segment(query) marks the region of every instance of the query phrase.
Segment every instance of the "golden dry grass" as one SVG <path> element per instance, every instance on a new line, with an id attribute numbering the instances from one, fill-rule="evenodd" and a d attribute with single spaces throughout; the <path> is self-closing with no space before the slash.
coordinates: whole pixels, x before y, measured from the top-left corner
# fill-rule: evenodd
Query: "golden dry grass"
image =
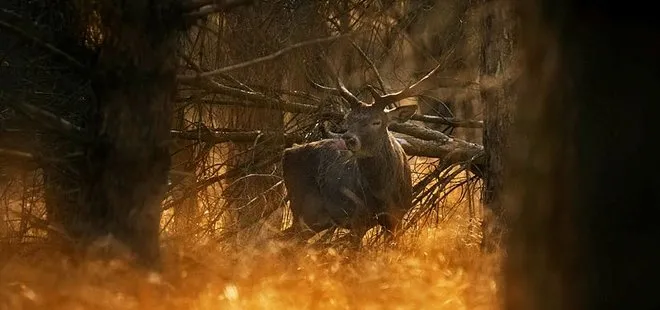
<path id="1" fill-rule="evenodd" d="M 499 264 L 497 257 L 485 257 L 479 252 L 476 236 L 472 236 L 465 222 L 458 217 L 440 228 L 424 230 L 415 234 L 408 234 L 395 248 L 366 250 L 349 258 L 333 250 L 288 252 L 272 251 L 273 248 L 220 250 L 210 247 L 190 249 L 178 254 L 169 251 L 165 253 L 165 271 L 160 279 L 130 269 L 120 262 L 103 263 L 90 261 L 76 267 L 51 251 L 43 250 L 27 255 L 15 255 L 0 267 L 0 309 L 261 309 L 495 309 L 495 279 Z"/>

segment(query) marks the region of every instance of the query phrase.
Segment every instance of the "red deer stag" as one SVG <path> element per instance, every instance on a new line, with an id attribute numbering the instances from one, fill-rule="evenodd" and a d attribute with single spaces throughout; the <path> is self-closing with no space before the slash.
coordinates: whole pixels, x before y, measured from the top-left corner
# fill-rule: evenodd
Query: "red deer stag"
<path id="1" fill-rule="evenodd" d="M 283 232 L 283 237 L 305 240 L 320 232 L 333 227 L 350 229 L 349 237 L 353 247 L 359 247 L 364 234 L 373 227 L 380 225 L 384 228 L 388 241 L 399 227 L 404 214 L 412 208 L 412 184 L 410 167 L 403 149 L 397 140 L 388 130 L 388 124 L 395 122 L 406 122 L 417 110 L 416 104 L 387 109 L 389 105 L 418 94 L 428 79 L 438 68 L 436 68 L 416 83 L 399 92 L 381 95 L 372 87 L 368 86 L 374 101 L 370 104 L 362 102 L 344 86 L 341 80 L 337 78 L 338 89 L 334 89 L 350 104 L 350 110 L 343 122 L 344 133 L 326 132 L 332 138 L 287 148 L 283 155 L 283 176 L 289 199 L 294 222 L 292 226 Z"/>

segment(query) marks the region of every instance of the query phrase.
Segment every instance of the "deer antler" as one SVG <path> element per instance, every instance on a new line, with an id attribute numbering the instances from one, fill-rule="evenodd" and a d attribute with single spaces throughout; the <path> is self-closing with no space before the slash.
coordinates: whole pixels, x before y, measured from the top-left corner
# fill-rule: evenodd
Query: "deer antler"
<path id="1" fill-rule="evenodd" d="M 389 105 L 402 100 L 406 98 L 412 97 L 418 95 L 424 91 L 428 89 L 428 84 L 430 83 L 429 78 L 439 70 L 441 65 L 438 65 L 432 70 L 419 80 L 413 84 L 400 91 L 383 95 L 380 95 L 373 86 L 369 85 L 369 89 L 374 99 L 373 105 L 380 108 L 384 109 Z"/>

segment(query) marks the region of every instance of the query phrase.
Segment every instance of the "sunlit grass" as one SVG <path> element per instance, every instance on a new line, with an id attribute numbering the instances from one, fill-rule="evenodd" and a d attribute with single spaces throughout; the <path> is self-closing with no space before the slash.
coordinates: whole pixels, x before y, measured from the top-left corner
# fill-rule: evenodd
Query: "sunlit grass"
<path id="1" fill-rule="evenodd" d="M 238 246 L 192 240 L 164 237 L 164 273 L 159 277 L 132 269 L 121 261 L 89 261 L 74 263 L 48 246 L 39 242 L 4 245 L 0 242 L 0 310 L 19 309 L 310 309 L 497 309 L 495 300 L 496 278 L 499 266 L 498 255 L 486 256 L 479 251 L 480 232 L 468 207 L 469 200 L 460 199 L 461 195 L 457 190 L 444 201 L 449 204 L 458 204 L 457 212 L 434 228 L 414 227 L 405 233 L 394 247 L 385 249 L 380 245 L 352 253 L 333 249 L 297 249 L 271 243 Z"/>
<path id="2" fill-rule="evenodd" d="M 86 262 L 76 267 L 61 257 L 46 250 L 14 256 L 0 267 L 0 309 L 344 309 L 495 309 L 495 278 L 498 267 L 497 257 L 485 257 L 479 251 L 477 238 L 459 217 L 440 228 L 425 229 L 417 233 L 404 236 L 397 246 L 391 249 L 370 249 L 357 254 L 341 254 L 334 250 L 281 251 L 267 245 L 257 249 L 243 249 L 221 250 L 210 246 L 186 250 L 182 253 L 165 252 L 165 271 L 160 279 L 132 270 L 120 262 Z"/>

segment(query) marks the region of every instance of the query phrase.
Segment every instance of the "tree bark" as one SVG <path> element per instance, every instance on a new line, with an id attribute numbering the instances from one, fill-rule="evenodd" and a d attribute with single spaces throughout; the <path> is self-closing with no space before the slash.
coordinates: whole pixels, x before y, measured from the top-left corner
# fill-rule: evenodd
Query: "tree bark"
<path id="1" fill-rule="evenodd" d="M 514 150 L 506 195 L 513 220 L 509 237 L 504 283 L 505 309 L 657 309 L 659 304 L 654 286 L 658 279 L 660 255 L 656 248 L 660 227 L 651 212 L 660 204 L 658 185 L 658 166 L 647 164 L 655 161 L 655 112 L 660 96 L 657 90 L 659 45 L 656 39 L 660 36 L 650 5 L 626 5 L 589 1 L 538 1 L 518 1 L 522 17 L 522 40 L 526 51 L 525 72 L 517 107 L 518 137 L 527 139 Z"/>
<path id="2" fill-rule="evenodd" d="M 103 1 L 92 3 L 59 1 L 57 8 L 65 18 L 82 22 L 64 30 L 71 31 L 54 38 L 76 38 L 73 42 L 86 42 L 87 55 L 95 55 L 94 59 L 83 59 L 83 68 L 92 96 L 86 95 L 84 111 L 64 106 L 58 112 L 62 114 L 71 113 L 79 117 L 77 128 L 69 129 L 69 136 L 60 139 L 66 148 L 53 144 L 56 151 L 57 165 L 51 164 L 45 166 L 48 219 L 70 241 L 85 248 L 97 239 L 109 234 L 127 246 L 142 266 L 159 269 L 160 204 L 166 189 L 170 163 L 169 148 L 173 97 L 175 90 L 177 36 L 183 28 L 182 12 L 176 1 L 154 2 L 143 0 L 129 2 Z M 74 47 L 56 39 L 52 44 L 64 51 L 74 50 Z M 87 30 L 91 27 L 98 30 L 101 37 L 88 37 Z M 98 18 L 89 18 L 90 14 L 98 14 Z M 33 9 L 48 10 L 35 5 Z M 82 43 L 75 48 L 84 48 Z"/>
<path id="3" fill-rule="evenodd" d="M 509 82 L 499 82 L 505 87 L 489 87 L 488 83 L 482 87 L 481 97 L 485 112 L 484 124 L 483 143 L 486 155 L 486 171 L 484 180 L 485 184 L 482 200 L 485 206 L 482 224 L 482 251 L 491 252 L 499 248 L 501 236 L 506 224 L 503 218 L 503 206 L 501 193 L 505 186 L 505 159 L 507 151 L 511 148 L 510 133 L 512 124 L 514 91 Z M 481 38 L 480 76 L 482 81 L 509 80 L 505 70 L 516 65 L 513 60 L 515 23 L 512 7 L 508 1 L 485 1 L 481 3 L 483 13 L 480 19 L 479 31 Z"/>

